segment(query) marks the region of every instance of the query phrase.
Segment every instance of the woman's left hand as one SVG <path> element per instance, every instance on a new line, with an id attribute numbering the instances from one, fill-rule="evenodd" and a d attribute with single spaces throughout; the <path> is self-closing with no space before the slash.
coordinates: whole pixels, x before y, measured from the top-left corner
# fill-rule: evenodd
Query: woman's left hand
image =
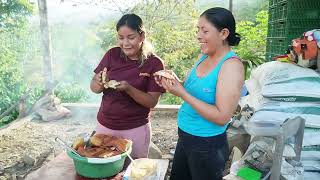
<path id="1" fill-rule="evenodd" d="M 186 91 L 180 82 L 176 79 L 172 80 L 173 79 L 161 78 L 161 81 L 162 87 L 166 89 L 167 91 L 168 92 L 179 97 L 181 97 L 187 93 Z"/>
<path id="2" fill-rule="evenodd" d="M 126 81 L 119 81 L 120 84 L 116 86 L 116 90 L 119 91 L 125 91 L 125 92 L 129 90 L 132 86 Z"/>

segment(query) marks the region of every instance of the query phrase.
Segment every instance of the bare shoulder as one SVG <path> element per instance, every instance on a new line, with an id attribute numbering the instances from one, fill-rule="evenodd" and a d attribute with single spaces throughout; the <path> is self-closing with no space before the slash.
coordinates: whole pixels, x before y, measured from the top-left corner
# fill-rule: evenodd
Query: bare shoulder
<path id="1" fill-rule="evenodd" d="M 224 63 L 223 64 L 219 73 L 219 79 L 223 79 L 224 81 L 227 79 L 233 79 L 233 80 L 241 82 L 244 81 L 245 72 L 244 67 L 244 66 L 241 60 L 234 58 L 236 59 L 230 59 L 228 60 Z"/>
<path id="2" fill-rule="evenodd" d="M 222 71 L 226 71 L 229 72 L 233 71 L 242 72 L 244 71 L 244 66 L 241 60 L 236 58 L 233 58 L 229 59 L 225 62 L 223 64 L 221 68 Z"/>

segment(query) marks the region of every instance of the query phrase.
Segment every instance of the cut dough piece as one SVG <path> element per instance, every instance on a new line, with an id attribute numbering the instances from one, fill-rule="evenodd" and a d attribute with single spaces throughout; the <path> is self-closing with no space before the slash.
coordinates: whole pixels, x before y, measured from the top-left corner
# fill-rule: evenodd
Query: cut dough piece
<path id="1" fill-rule="evenodd" d="M 116 86 L 121 84 L 115 80 L 111 80 L 107 82 L 104 84 L 104 86 L 107 90 L 107 88 L 111 88 L 116 89 Z"/>
<path id="2" fill-rule="evenodd" d="M 164 77 L 168 79 L 173 79 L 174 81 L 175 77 L 167 70 L 161 70 L 156 72 L 152 75 L 156 76 L 160 76 Z"/>
<path id="3" fill-rule="evenodd" d="M 106 82 L 107 70 L 108 69 L 104 68 L 101 76 L 102 83 L 105 84 Z"/>

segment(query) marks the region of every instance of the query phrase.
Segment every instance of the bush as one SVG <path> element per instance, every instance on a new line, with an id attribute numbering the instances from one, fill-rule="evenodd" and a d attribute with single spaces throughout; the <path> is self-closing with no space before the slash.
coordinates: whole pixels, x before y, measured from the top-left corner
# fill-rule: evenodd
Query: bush
<path id="1" fill-rule="evenodd" d="M 14 42 L 15 38 L 17 38 L 17 33 L 16 35 L 17 30 L 10 32 L 4 32 L 0 33 L 0 78 L 1 76 L 0 83 L 0 98 L 1 96 L 0 105 L 0 115 L 5 111 L 12 105 L 18 101 L 25 87 L 23 83 L 23 75 L 22 66 L 19 60 L 19 48 L 20 50 L 19 44 Z M 17 117 L 17 110 L 8 116 L 0 120 L 0 125 L 8 123 Z"/>
<path id="2" fill-rule="evenodd" d="M 55 93 L 57 97 L 61 99 L 61 102 L 73 103 L 80 102 L 86 102 L 89 97 L 89 96 L 85 90 L 79 85 L 75 83 L 70 83 L 72 84 L 66 84 L 58 85 L 56 88 Z"/>
<path id="3" fill-rule="evenodd" d="M 265 61 L 266 43 L 267 32 L 268 28 L 268 15 L 267 11 L 260 11 L 256 16 L 256 22 L 246 21 L 240 21 L 237 25 L 237 31 L 241 36 L 241 41 L 239 45 L 235 49 L 235 50 L 240 57 L 241 57 L 245 64 L 246 68 L 246 77 L 247 79 L 250 75 L 251 69 L 261 64 Z"/>

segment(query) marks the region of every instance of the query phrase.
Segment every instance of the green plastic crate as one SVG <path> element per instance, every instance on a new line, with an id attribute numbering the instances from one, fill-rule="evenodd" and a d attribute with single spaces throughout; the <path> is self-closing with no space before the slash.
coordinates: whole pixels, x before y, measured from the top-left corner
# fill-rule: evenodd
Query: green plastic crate
<path id="1" fill-rule="evenodd" d="M 267 41 L 266 60 L 269 61 L 275 56 L 284 54 L 290 45 L 292 40 L 301 36 L 302 36 L 303 32 L 314 29 L 320 29 L 320 0 L 269 0 L 269 15 Z"/>
<path id="2" fill-rule="evenodd" d="M 278 6 L 282 4 L 288 3 L 290 8 L 295 8 L 297 9 L 302 8 L 302 9 L 306 8 L 310 8 L 319 7 L 320 3 L 320 1 L 318 0 L 269 0 L 269 7 L 274 7 Z"/>
<path id="3" fill-rule="evenodd" d="M 277 0 L 269 0 L 269 7 L 272 7 L 276 5 L 277 4 Z"/>
<path id="4" fill-rule="evenodd" d="M 318 8 L 319 10 L 320 5 L 320 1 L 318 0 L 286 0 L 285 2 L 281 2 L 284 3 L 289 3 L 289 7 L 292 8 L 296 9 L 294 10 L 307 9 L 312 8 L 316 9 Z M 281 4 L 282 3 L 280 2 L 279 4 Z"/>
<path id="5" fill-rule="evenodd" d="M 298 19 L 294 20 L 285 20 L 281 19 L 273 22 L 270 22 L 268 26 L 268 37 L 280 37 L 285 38 L 283 37 L 290 38 L 296 38 L 302 35 L 303 32 L 313 29 L 317 29 L 320 28 L 320 20 L 302 20 Z"/>
<path id="6" fill-rule="evenodd" d="M 287 38 L 269 38 L 268 36 L 267 40 L 266 55 L 266 60 L 270 61 L 274 57 L 280 55 L 285 54 L 287 49 L 289 48 L 289 40 L 291 43 L 291 40 Z"/>
<path id="7" fill-rule="evenodd" d="M 317 0 L 317 2 L 313 3 L 308 3 L 308 0 L 306 3 L 300 2 L 299 3 L 283 1 L 280 3 L 276 5 L 271 6 L 269 9 L 269 22 L 271 22 L 283 19 L 281 20 L 290 19 L 297 20 L 295 19 L 310 20 L 320 20 L 320 0 Z M 309 4 L 309 6 L 304 5 Z"/>

